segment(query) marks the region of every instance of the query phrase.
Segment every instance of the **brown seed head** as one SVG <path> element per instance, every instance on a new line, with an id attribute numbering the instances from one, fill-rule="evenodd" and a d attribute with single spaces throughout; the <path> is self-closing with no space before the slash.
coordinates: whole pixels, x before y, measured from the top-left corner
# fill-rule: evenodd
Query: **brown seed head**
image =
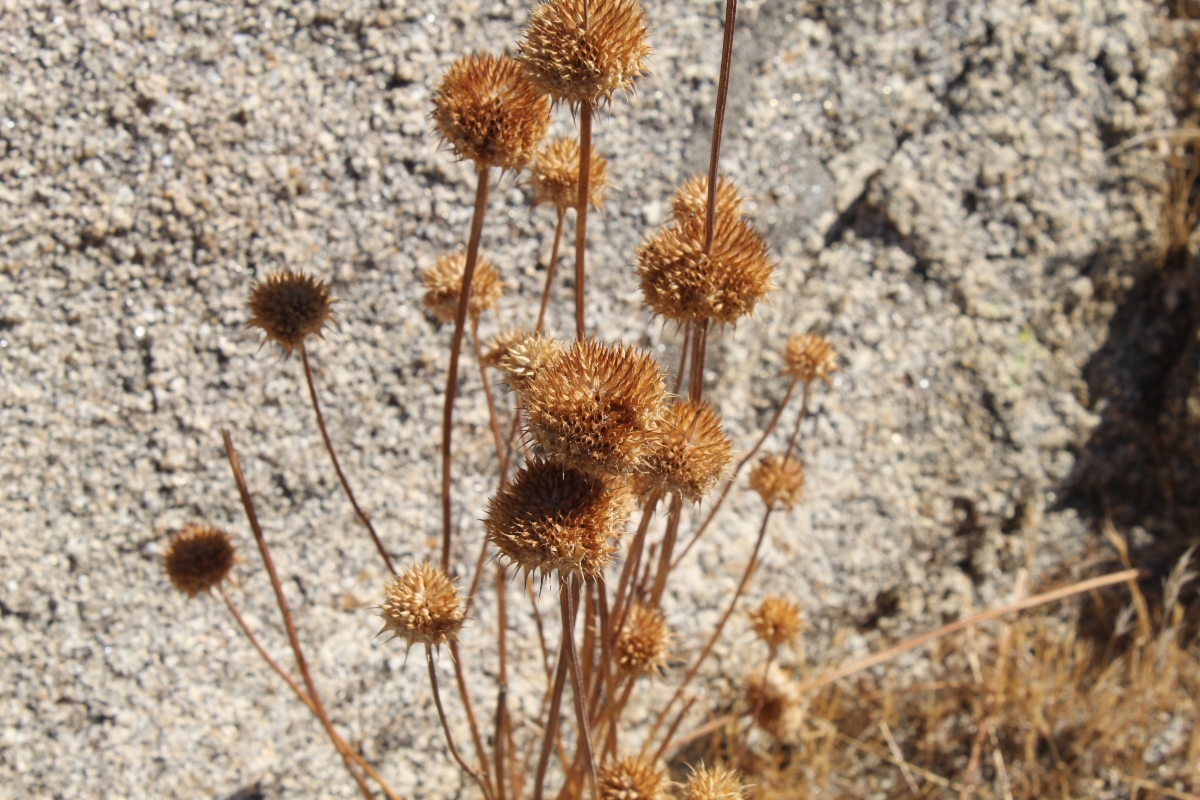
<path id="1" fill-rule="evenodd" d="M 744 800 L 744 792 L 739 773 L 722 765 L 716 765 L 710 768 L 703 765 L 694 770 L 684 789 L 684 800 Z"/>
<path id="2" fill-rule="evenodd" d="M 459 158 L 474 161 L 477 172 L 494 166 L 506 170 L 519 170 L 529 161 L 539 141 L 545 136 L 549 123 L 549 103 L 525 77 L 516 61 L 510 57 L 485 54 L 472 54 L 456 60 L 450 67 L 435 90 L 432 116 L 442 138 L 452 146 Z"/>
<path id="3" fill-rule="evenodd" d="M 666 782 L 663 775 L 638 757 L 630 757 L 602 766 L 598 773 L 598 800 L 660 800 L 665 797 L 665 788 Z"/>
<path id="4" fill-rule="evenodd" d="M 757 636 L 773 650 L 786 643 L 792 642 L 800 632 L 803 625 L 799 607 L 783 597 L 767 597 L 758 608 L 750 612 L 751 625 Z"/>
<path id="5" fill-rule="evenodd" d="M 211 526 L 189 523 L 170 543 L 164 555 L 164 567 L 173 586 L 190 597 L 209 590 L 226 578 L 234 563 L 235 549 L 228 534 Z"/>
<path id="6" fill-rule="evenodd" d="M 640 245 L 637 251 L 637 269 L 645 302 L 655 314 L 681 323 L 707 321 L 719 324 L 734 324 L 739 318 L 752 312 L 756 304 L 773 288 L 772 277 L 774 266 L 769 256 L 767 245 L 747 221 L 719 214 L 715 220 L 713 244 L 710 257 L 704 256 L 705 224 L 703 215 L 677 221 L 664 227 Z"/>
<path id="7" fill-rule="evenodd" d="M 722 429 L 720 415 L 707 403 L 699 401 L 686 401 L 667 405 L 657 428 L 658 434 L 646 460 L 645 473 L 639 477 L 642 489 L 656 488 L 677 493 L 682 497 L 693 502 L 701 501 L 725 473 L 731 458 L 731 442 Z"/>
<path id="8" fill-rule="evenodd" d="M 617 665 L 621 671 L 638 675 L 659 671 L 665 665 L 670 638 L 670 634 L 661 611 L 644 605 L 639 602 L 632 606 L 622 628 L 616 645 L 615 656 Z"/>
<path id="9" fill-rule="evenodd" d="M 506 560 L 523 571 L 557 572 L 592 577 L 600 575 L 617 549 L 610 541 L 621 535 L 630 506 L 628 493 L 611 479 L 586 473 L 549 461 L 534 459 L 521 469 L 511 484 L 500 491 L 490 502 L 484 523 L 487 536 Z"/>
<path id="10" fill-rule="evenodd" d="M 828 383 L 828 375 L 838 370 L 837 355 L 828 341 L 820 335 L 812 333 L 790 337 L 785 346 L 783 374 L 792 376 L 804 382 L 820 379 Z"/>
<path id="11" fill-rule="evenodd" d="M 466 262 L 466 253 L 462 251 L 440 256 L 433 266 L 423 273 L 423 282 L 427 290 L 423 300 L 435 314 L 439 322 L 448 322 L 456 319 Z M 472 321 L 476 322 L 484 311 L 495 309 L 505 287 L 494 265 L 485 259 L 478 257 L 471 283 L 471 295 L 468 306 L 468 312 Z"/>
<path id="12" fill-rule="evenodd" d="M 574 109 L 584 102 L 592 103 L 609 102 L 616 91 L 630 92 L 634 80 L 645 73 L 645 61 L 650 53 L 644 10 L 636 0 L 589 0 L 587 28 L 583 24 L 584 0 L 550 0 L 533 8 L 519 51 L 518 59 L 530 80 L 556 103 L 565 101 Z"/>
<path id="13" fill-rule="evenodd" d="M 708 175 L 697 175 L 678 188 L 672 201 L 673 215 L 677 221 L 687 221 L 692 219 L 705 220 L 708 200 Z M 721 175 L 718 180 L 716 199 L 716 216 L 732 220 L 741 218 L 743 202 L 732 182 Z"/>
<path id="14" fill-rule="evenodd" d="M 508 328 L 494 335 L 486 342 L 483 360 L 485 367 L 498 368 L 502 359 L 510 353 L 513 347 L 531 335 L 521 328 Z"/>
<path id="15" fill-rule="evenodd" d="M 791 683 L 776 667 L 772 667 L 764 678 L 760 670 L 752 673 L 746 684 L 745 702 L 754 719 L 755 723 L 777 739 L 786 739 L 794 726 L 797 707 L 793 689 Z"/>
<path id="16" fill-rule="evenodd" d="M 265 280 L 256 282 L 247 304 L 250 314 L 248 326 L 262 328 L 268 340 L 277 342 L 287 355 L 300 346 L 309 335 L 321 335 L 323 327 L 333 319 L 332 305 L 335 301 L 325 283 L 302 272 L 298 273 L 287 269 L 269 274 Z"/>
<path id="17" fill-rule="evenodd" d="M 498 365 L 510 387 L 518 392 L 525 392 L 536 377 L 558 359 L 562 354 L 563 346 L 561 342 L 538 334 L 526 334 L 523 338 L 510 344 L 505 352 L 498 356 Z"/>
<path id="18" fill-rule="evenodd" d="M 595 340 L 576 340 L 557 358 L 551 360 L 521 392 L 528 410 L 528 430 L 542 449 L 566 465 L 591 472 L 617 474 L 639 470 L 654 441 L 656 425 L 662 412 L 665 390 L 662 374 L 652 356 L 623 345 L 606 345 Z"/>
<path id="19" fill-rule="evenodd" d="M 765 504 L 770 508 L 779 507 L 790 510 L 800 501 L 804 483 L 802 466 L 795 457 L 772 454 L 763 457 L 750 473 L 749 480 L 750 488 L 759 494 Z"/>
<path id="20" fill-rule="evenodd" d="M 578 207 L 580 152 L 579 141 L 570 137 L 559 137 L 541 146 L 532 163 L 529 184 L 534 189 L 534 204 L 550 203 L 560 210 Z M 589 204 L 598 209 L 602 203 L 607 182 L 607 161 L 593 152 L 590 157 L 588 191 Z"/>
<path id="21" fill-rule="evenodd" d="M 394 638 L 403 638 L 409 646 L 419 643 L 437 646 L 455 639 L 462 626 L 465 614 L 457 588 L 443 570 L 426 562 L 420 562 L 406 568 L 385 586 L 385 599 L 380 608 L 384 626 L 380 633 L 390 631 Z"/>

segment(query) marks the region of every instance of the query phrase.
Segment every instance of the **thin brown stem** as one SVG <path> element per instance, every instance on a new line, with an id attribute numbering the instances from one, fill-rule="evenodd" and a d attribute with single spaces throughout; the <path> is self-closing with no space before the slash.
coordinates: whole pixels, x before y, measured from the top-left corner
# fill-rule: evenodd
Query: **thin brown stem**
<path id="1" fill-rule="evenodd" d="M 509 729 L 507 702 L 507 625 L 506 586 L 504 568 L 497 563 L 496 581 L 497 603 L 497 640 L 499 664 L 497 681 L 498 686 L 493 744 L 493 750 L 495 769 L 495 784 L 497 800 L 506 800 L 505 773 L 505 746 L 508 742 Z"/>
<path id="2" fill-rule="evenodd" d="M 535 333 L 543 333 L 545 315 L 556 269 L 564 226 L 565 208 L 559 207 L 557 211 L 557 219 L 551 253 L 550 261 L 547 267 L 547 275 L 540 303 L 539 312 L 535 328 Z"/>
<path id="3" fill-rule="evenodd" d="M 300 349 L 304 372 L 312 404 L 323 440 L 339 480 L 354 510 L 362 524 L 366 527 L 380 555 L 391 573 L 395 575 L 396 571 L 391 560 L 367 515 L 360 507 L 341 467 L 326 426 L 320 406 L 306 347 L 302 341 Z"/>
<path id="4" fill-rule="evenodd" d="M 584 315 L 585 281 L 585 261 L 589 182 L 592 139 L 592 104 L 585 99 L 581 102 L 580 115 L 580 159 L 576 213 L 575 250 L 575 297 L 576 339 L 581 340 L 586 338 Z M 586 26 L 586 0 L 585 1 L 585 28 Z"/>
<path id="5" fill-rule="evenodd" d="M 693 340 L 691 356 L 691 369 L 690 374 L 689 399 L 700 401 L 702 395 L 707 342 L 710 325 L 706 319 L 696 323 L 693 327 Z"/>
<path id="6" fill-rule="evenodd" d="M 473 707 L 466 684 L 463 664 L 457 642 L 453 641 L 449 643 L 453 663 L 456 685 L 464 710 L 476 755 L 481 765 L 481 775 L 490 790 L 491 784 L 490 767 L 486 751 L 483 744 Z"/>
<path id="7" fill-rule="evenodd" d="M 485 168 L 478 173 L 476 196 L 461 288 L 452 341 L 443 409 L 441 454 L 442 458 L 442 482 L 441 493 L 443 525 L 441 564 L 444 571 L 449 572 L 452 532 L 451 493 L 451 448 L 454 402 L 457 386 L 459 362 L 471 291 L 489 190 L 490 168 Z"/>
<path id="8" fill-rule="evenodd" d="M 351 753 L 333 728 L 308 669 L 285 596 L 254 508 L 242 470 L 228 430 L 221 429 L 226 452 L 246 515 L 272 586 L 292 649 L 309 698 L 313 706 L 313 713 L 317 716 L 342 758 L 348 771 L 355 781 L 364 797 L 371 800 L 372 796 L 369 788 L 354 767 Z"/>
<path id="9" fill-rule="evenodd" d="M 651 759 L 649 763 L 656 763 L 660 760 L 682 722 L 699 697 L 699 694 L 693 694 L 685 704 L 683 708 L 666 733 L 662 743 Z"/>
<path id="10" fill-rule="evenodd" d="M 491 800 L 492 796 L 488 786 L 477 771 L 468 764 L 459 751 L 454 741 L 442 704 L 434 662 L 432 646 L 427 644 L 425 648 L 431 690 L 440 722 L 450 751 L 452 756 L 462 770 L 478 784 L 487 800 Z"/>
<path id="11" fill-rule="evenodd" d="M 679 394 L 682 389 L 691 341 L 691 335 L 692 325 L 690 321 L 685 323 L 682 332 L 682 336 L 683 342 L 681 348 L 679 365 L 677 370 L 675 384 L 673 390 L 673 394 L 678 398 Z"/>
<path id="12" fill-rule="evenodd" d="M 635 577 L 637 563 L 640 559 L 648 529 L 661 495 L 656 489 L 647 497 L 638 529 L 624 560 L 613 605 L 613 613 L 617 623 L 614 628 L 613 637 L 619 635 L 624 619 L 627 606 L 626 595 L 631 579 Z M 610 644 L 616 644 L 614 639 Z"/>
<path id="13" fill-rule="evenodd" d="M 726 0 L 726 10 L 717 98 L 713 124 L 708 181 L 708 192 L 705 227 L 704 255 L 708 257 L 711 253 L 715 227 L 715 216 L 720 152 L 730 79 L 737 8 L 737 0 Z"/>
<path id="14" fill-rule="evenodd" d="M 796 419 L 791 436 L 789 437 L 788 444 L 785 455 L 791 455 L 795 447 L 803 421 L 807 418 L 809 403 L 811 385 L 811 381 L 806 381 L 803 389 L 801 406 Z"/>
<path id="15" fill-rule="evenodd" d="M 682 501 L 678 494 L 672 494 L 668 511 L 667 523 L 650 599 L 650 606 L 656 608 L 660 605 L 671 566 L 671 559 L 677 537 L 682 511 Z"/>
<path id="16" fill-rule="evenodd" d="M 488 548 L 488 542 L 485 538 L 481 544 L 480 551 L 476 561 L 471 583 L 465 599 L 465 604 L 464 613 L 469 614 L 472 605 L 477 594 L 481 580 L 487 552 Z"/>
<path id="17" fill-rule="evenodd" d="M 553 687 L 550 696 L 550 707 L 546 724 L 543 734 L 543 740 L 535 775 L 533 800 L 543 800 L 545 776 L 548 768 L 550 757 L 557 739 L 557 730 L 561 714 L 561 702 L 568 669 L 567 660 L 560 651 Z"/>
<path id="18" fill-rule="evenodd" d="M 737 735 L 739 742 L 736 756 L 733 763 L 742 763 L 749 743 L 749 735 L 762 709 L 766 692 L 765 688 L 770 674 L 770 669 L 775 659 L 777 652 L 777 647 L 772 646 L 769 651 L 769 655 L 762 674 L 762 685 L 764 690 L 758 693 L 753 709 L 751 710 L 749 722 Z M 669 741 L 673 734 L 669 734 L 664 741 L 664 747 Z"/>
<path id="19" fill-rule="evenodd" d="M 585 707 L 586 697 L 574 636 L 573 622 L 578 606 L 578 577 L 570 576 L 560 587 L 560 604 L 563 626 L 563 644 L 567 657 L 572 685 L 572 692 L 579 730 L 579 742 L 582 746 L 581 757 L 590 767 L 589 778 L 594 797 L 596 795 L 597 779 L 597 770 L 590 729 Z"/>
<path id="20" fill-rule="evenodd" d="M 501 474 L 506 473 L 506 454 L 503 437 L 500 428 L 497 411 L 488 376 L 478 332 L 478 320 L 472 320 L 472 341 L 477 363 L 479 368 L 488 410 L 490 426 L 494 441 L 495 448 Z"/>

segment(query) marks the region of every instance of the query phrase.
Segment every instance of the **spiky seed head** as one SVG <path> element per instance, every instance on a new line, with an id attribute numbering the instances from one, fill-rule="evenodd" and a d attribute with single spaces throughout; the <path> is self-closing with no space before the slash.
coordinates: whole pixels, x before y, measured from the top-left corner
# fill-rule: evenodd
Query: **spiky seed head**
<path id="1" fill-rule="evenodd" d="M 635 79 L 646 73 L 645 62 L 651 51 L 646 42 L 647 30 L 644 10 L 636 0 L 589 0 L 587 27 L 583 23 L 585 0 L 550 0 L 533 8 L 519 50 L 518 59 L 530 80 L 556 103 L 566 102 L 574 109 L 584 102 L 595 104 L 610 102 L 615 91 L 630 92 Z"/>
<path id="2" fill-rule="evenodd" d="M 536 377 L 558 359 L 562 355 L 563 347 L 562 342 L 537 334 L 527 334 L 522 338 L 509 344 L 506 351 L 498 355 L 498 365 L 504 376 L 505 382 L 514 390 L 520 393 L 525 392 Z"/>
<path id="3" fill-rule="evenodd" d="M 385 584 L 385 599 L 379 610 L 384 626 L 380 633 L 391 632 L 394 638 L 403 638 L 409 646 L 417 643 L 437 646 L 455 639 L 463 624 L 465 614 L 458 591 L 453 582 L 441 568 L 424 561 L 409 566 Z"/>
<path id="4" fill-rule="evenodd" d="M 758 638 L 765 642 L 773 651 L 781 645 L 792 642 L 800 632 L 803 625 L 799 607 L 785 598 L 773 596 L 765 598 L 761 605 L 750 613 L 751 626 Z"/>
<path id="5" fill-rule="evenodd" d="M 235 561 L 235 548 L 229 535 L 215 527 L 199 524 L 188 524 L 170 543 L 164 555 L 164 567 L 173 586 L 190 597 L 209 590 L 226 578 Z"/>
<path id="6" fill-rule="evenodd" d="M 534 190 L 534 205 L 548 202 L 561 211 L 567 208 L 578 208 L 580 146 L 577 139 L 563 136 L 543 144 L 533 159 L 528 183 Z M 605 159 L 593 152 L 590 157 L 589 168 L 588 195 L 589 203 L 598 209 L 602 204 L 607 183 L 607 163 Z"/>
<path id="7" fill-rule="evenodd" d="M 818 334 L 810 333 L 789 338 L 785 346 L 783 374 L 792 376 L 803 382 L 809 383 L 818 378 L 828 383 L 828 375 L 838 370 L 837 356 L 830 342 Z"/>
<path id="8" fill-rule="evenodd" d="M 637 757 L 629 757 L 611 763 L 600 768 L 598 775 L 597 793 L 599 800 L 661 800 L 665 795 L 666 781 L 663 775 L 649 764 Z"/>
<path id="9" fill-rule="evenodd" d="M 657 428 L 658 434 L 646 459 L 645 472 L 639 476 L 642 489 L 656 488 L 677 493 L 683 498 L 695 502 L 701 501 L 725 473 L 731 459 L 732 449 L 731 442 L 722 429 L 720 416 L 708 403 L 690 400 L 666 405 Z"/>
<path id="10" fill-rule="evenodd" d="M 765 676 L 758 670 L 754 671 L 746 681 L 745 702 L 756 724 L 777 739 L 786 739 L 794 726 L 797 704 L 791 682 L 776 667 L 772 667 Z"/>
<path id="11" fill-rule="evenodd" d="M 277 342 L 287 355 L 300 346 L 308 336 L 321 335 L 324 326 L 333 319 L 332 305 L 337 301 L 331 296 L 329 288 L 324 282 L 305 273 L 286 269 L 269 274 L 265 280 L 256 282 L 246 305 L 251 313 L 246 325 L 259 328 L 265 333 L 267 340 Z"/>
<path id="12" fill-rule="evenodd" d="M 664 617 L 661 611 L 638 602 L 631 606 L 616 645 L 615 652 L 617 666 L 621 671 L 637 675 L 660 671 L 665 666 L 670 636 Z"/>
<path id="13" fill-rule="evenodd" d="M 473 161 L 478 172 L 493 166 L 506 170 L 519 170 L 529 161 L 549 126 L 549 103 L 525 76 L 516 61 L 510 57 L 485 54 L 471 54 L 452 63 L 435 90 L 432 117 L 443 140 L 450 144 L 459 158 Z"/>
<path id="14" fill-rule="evenodd" d="M 708 200 L 708 175 L 696 175 L 677 189 L 676 193 L 672 200 L 673 216 L 678 221 L 686 221 L 694 219 L 705 220 Z M 742 215 L 743 202 L 733 183 L 724 176 L 720 176 L 718 180 L 715 208 L 716 216 L 737 221 Z"/>
<path id="15" fill-rule="evenodd" d="M 800 500 L 804 484 L 804 477 L 801 463 L 791 455 L 770 454 L 763 457 L 751 471 L 749 481 L 750 488 L 758 494 L 769 508 L 779 507 L 788 510 L 794 507 Z"/>
<path id="16" fill-rule="evenodd" d="M 707 767 L 702 764 L 699 768 L 694 769 L 684 789 L 684 800 L 744 800 L 744 790 L 739 773 L 722 765 Z"/>
<path id="17" fill-rule="evenodd" d="M 456 318 L 467 257 L 465 252 L 461 251 L 439 256 L 434 265 L 423 272 L 423 281 L 426 291 L 424 302 L 435 314 L 439 322 L 449 322 Z M 504 285 L 495 266 L 486 259 L 478 258 L 471 283 L 471 295 L 468 306 L 468 313 L 472 321 L 476 322 L 484 311 L 495 309 L 504 289 Z"/>
<path id="18" fill-rule="evenodd" d="M 659 366 L 650 355 L 624 345 L 609 345 L 590 339 L 575 341 L 556 358 L 549 361 L 521 392 L 528 411 L 528 431 L 544 451 L 564 464 L 585 471 L 610 474 L 626 473 L 640 470 L 654 440 L 665 397 L 665 386 Z"/>
<path id="19" fill-rule="evenodd" d="M 501 490 L 490 501 L 484 522 L 487 538 L 510 564 L 526 572 L 540 571 L 544 575 L 557 571 L 563 575 L 576 574 L 586 577 L 599 577 L 617 549 L 612 542 L 621 535 L 630 507 L 628 491 L 611 478 L 590 474 L 550 461 L 535 459 L 526 463 L 510 485 Z"/>
<path id="20" fill-rule="evenodd" d="M 669 223 L 642 243 L 637 250 L 637 268 L 645 303 L 657 315 L 680 323 L 710 321 L 717 324 L 734 324 L 741 317 L 751 313 L 756 305 L 773 288 L 772 275 L 774 267 L 766 243 L 746 220 L 722 215 L 715 217 L 713 242 L 710 256 L 704 256 L 705 221 L 703 215 Z"/>
<path id="21" fill-rule="evenodd" d="M 513 347 L 530 336 L 529 332 L 519 328 L 507 328 L 494 335 L 486 342 L 483 359 L 484 366 L 498 368 L 502 359 L 510 353 Z"/>

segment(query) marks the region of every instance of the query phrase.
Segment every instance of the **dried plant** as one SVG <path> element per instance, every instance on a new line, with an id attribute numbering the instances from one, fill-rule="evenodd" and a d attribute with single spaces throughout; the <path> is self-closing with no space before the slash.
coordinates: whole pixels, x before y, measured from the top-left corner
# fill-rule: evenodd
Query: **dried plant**
<path id="1" fill-rule="evenodd" d="M 235 549 L 228 534 L 216 528 L 207 525 L 189 524 L 171 542 L 164 555 L 164 567 L 173 586 L 190 597 L 210 590 L 224 580 L 234 565 Z"/>
<path id="2" fill-rule="evenodd" d="M 462 291 L 463 275 L 466 263 L 466 254 L 461 251 L 439 257 L 434 265 L 423 273 L 423 280 L 426 291 L 424 302 L 434 313 L 439 322 L 449 322 L 454 320 Z M 477 260 L 471 288 L 468 314 L 473 324 L 477 323 L 479 318 L 485 311 L 494 310 L 504 291 L 504 285 L 494 265 L 485 259 Z"/>
<path id="3" fill-rule="evenodd" d="M 770 454 L 763 457 L 750 473 L 749 480 L 750 488 L 757 493 L 768 508 L 792 509 L 799 501 L 804 487 L 804 476 L 800 462 L 791 455 Z"/>
<path id="4" fill-rule="evenodd" d="M 785 598 L 771 596 L 764 599 L 758 608 L 750 612 L 751 626 L 757 637 L 765 643 L 773 651 L 783 645 L 792 643 L 802 630 L 803 624 L 799 606 Z"/>
<path id="5" fill-rule="evenodd" d="M 284 270 L 271 274 L 256 284 L 247 303 L 250 314 L 247 325 L 262 329 L 267 339 L 280 345 L 286 355 L 303 346 L 308 337 L 321 335 L 323 329 L 333 318 L 332 306 L 335 301 L 330 294 L 328 286 L 321 281 L 306 274 Z"/>
<path id="6" fill-rule="evenodd" d="M 405 569 L 401 574 L 394 576 L 385 588 L 385 599 L 380 609 L 380 615 L 384 623 L 381 633 L 391 633 L 393 638 L 403 638 L 409 646 L 416 643 L 438 646 L 455 640 L 465 616 L 460 596 L 450 577 L 441 569 L 426 562 L 420 562 Z"/>
<path id="7" fill-rule="evenodd" d="M 599 787 L 597 795 L 600 800 L 661 800 L 665 796 L 666 782 L 663 775 L 641 759 L 633 757 L 617 761 L 602 769 L 599 774 Z"/>

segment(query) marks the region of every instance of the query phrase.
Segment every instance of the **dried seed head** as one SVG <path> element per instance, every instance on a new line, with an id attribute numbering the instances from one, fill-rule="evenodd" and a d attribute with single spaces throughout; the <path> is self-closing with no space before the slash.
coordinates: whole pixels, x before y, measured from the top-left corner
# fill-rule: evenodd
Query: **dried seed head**
<path id="1" fill-rule="evenodd" d="M 630 92 L 634 80 L 645 73 L 645 61 L 650 53 L 644 10 L 636 0 L 589 0 L 587 27 L 583 25 L 584 0 L 550 0 L 533 8 L 519 51 L 518 59 L 528 78 L 556 103 L 566 101 L 573 109 L 584 103 L 609 102 L 616 91 Z"/>
<path id="2" fill-rule="evenodd" d="M 562 343 L 539 334 L 527 334 L 521 339 L 510 344 L 505 352 L 498 355 L 498 365 L 510 387 L 518 392 L 525 392 L 533 380 L 544 370 L 561 356 L 563 349 Z"/>
<path id="3" fill-rule="evenodd" d="M 795 726 L 797 710 L 797 703 L 791 683 L 776 667 L 772 667 L 764 677 L 760 671 L 753 672 L 746 682 L 745 700 L 756 724 L 777 739 L 786 739 Z"/>
<path id="4" fill-rule="evenodd" d="M 226 578 L 234 563 L 235 549 L 228 534 L 209 525 L 188 524 L 170 543 L 164 555 L 164 567 L 173 586 L 190 597 L 209 590 Z"/>
<path id="5" fill-rule="evenodd" d="M 423 300 L 435 314 L 439 322 L 448 322 L 456 319 L 466 262 L 466 253 L 462 251 L 440 256 L 433 265 L 423 273 L 423 282 L 427 290 Z M 478 257 L 471 283 L 471 296 L 469 300 L 468 312 L 472 321 L 476 322 L 484 311 L 495 309 L 505 287 L 494 265 L 485 259 Z"/>
<path id="6" fill-rule="evenodd" d="M 790 510 L 799 502 L 804 484 L 804 478 L 801 464 L 795 457 L 771 454 L 763 457 L 750 473 L 749 480 L 750 488 L 759 494 L 765 504 L 770 508 L 779 507 Z"/>
<path id="7" fill-rule="evenodd" d="M 774 266 L 769 256 L 767 245 L 747 221 L 719 214 L 715 219 L 713 243 L 710 257 L 704 255 L 705 221 L 703 216 L 679 220 L 662 228 L 638 247 L 637 254 L 637 269 L 645 302 L 655 314 L 678 322 L 709 321 L 719 324 L 733 324 L 741 317 L 751 313 L 756 305 L 773 287 L 771 278 Z"/>
<path id="8" fill-rule="evenodd" d="M 638 477 L 641 489 L 656 488 L 677 493 L 682 497 L 693 502 L 701 501 L 725 473 L 731 458 L 731 442 L 722 429 L 720 416 L 709 404 L 699 401 L 687 401 L 666 405 L 657 428 L 658 433 L 645 464 L 645 473 Z"/>
<path id="9" fill-rule="evenodd" d="M 684 789 L 684 800 L 744 800 L 744 791 L 739 772 L 720 765 L 709 768 L 703 765 L 694 770 Z"/>
<path id="10" fill-rule="evenodd" d="M 631 757 L 608 764 L 598 771 L 598 800 L 660 800 L 665 797 L 666 782 L 663 775 L 638 757 Z"/>
<path id="11" fill-rule="evenodd" d="M 606 345 L 594 340 L 576 340 L 559 357 L 549 360 L 521 392 L 528 410 L 528 430 L 542 449 L 566 465 L 590 472 L 617 474 L 639 470 L 655 438 L 655 429 L 663 409 L 665 388 L 661 372 L 651 356 L 623 345 Z"/>
<path id="12" fill-rule="evenodd" d="M 529 332 L 519 328 L 508 328 L 494 335 L 486 342 L 483 360 L 485 366 L 494 368 L 498 368 L 503 358 L 507 356 L 515 346 L 530 336 Z"/>
<path id="13" fill-rule="evenodd" d="M 600 575 L 617 549 L 609 540 L 620 537 L 629 509 L 629 493 L 611 479 L 587 473 L 549 461 L 534 459 L 520 470 L 512 483 L 500 491 L 490 502 L 484 523 L 487 536 L 507 561 L 524 571 L 558 572 L 593 577 Z"/>
<path id="14" fill-rule="evenodd" d="M 687 221 L 692 219 L 705 220 L 708 198 L 708 175 L 697 175 L 678 188 L 672 201 L 673 215 L 677 221 Z M 715 216 L 735 220 L 741 218 L 743 202 L 732 182 L 721 175 L 718 180 Z"/>
<path id="15" fill-rule="evenodd" d="M 660 671 L 665 664 L 670 637 L 662 611 L 644 605 L 639 602 L 632 606 L 622 628 L 616 646 L 616 662 L 620 670 L 637 675 Z"/>
<path id="16" fill-rule="evenodd" d="M 773 651 L 781 645 L 793 641 L 802 629 L 802 620 L 799 607 L 783 597 L 767 597 L 758 608 L 750 612 L 751 625 L 758 638 L 765 642 Z"/>
<path id="17" fill-rule="evenodd" d="M 543 145 L 538 151 L 532 163 L 529 184 L 534 190 L 534 204 L 550 203 L 560 210 L 578 207 L 580 152 L 579 141 L 570 137 L 559 137 Z M 607 161 L 593 152 L 589 164 L 588 200 L 591 205 L 597 208 L 602 204 L 607 183 Z"/>
<path id="18" fill-rule="evenodd" d="M 516 61 L 510 57 L 485 54 L 472 54 L 454 61 L 435 90 L 433 119 L 442 138 L 452 146 L 459 158 L 474 161 L 477 172 L 493 166 L 508 170 L 520 170 L 530 160 L 537 144 L 544 136 L 549 124 L 549 103 L 525 77 Z"/>
<path id="19" fill-rule="evenodd" d="M 403 638 L 409 646 L 419 643 L 437 646 L 455 639 L 462 626 L 465 615 L 458 591 L 451 580 L 442 569 L 424 561 L 410 566 L 392 578 L 385 588 L 385 599 L 380 608 L 384 626 L 380 633 L 390 631 L 394 638 Z"/>
<path id="20" fill-rule="evenodd" d="M 321 335 L 323 327 L 333 319 L 332 304 L 337 301 L 330 295 L 329 288 L 325 283 L 302 272 L 296 273 L 287 269 L 269 274 L 265 280 L 256 282 L 247 304 L 250 314 L 248 326 L 262 328 L 268 340 L 277 342 L 287 355 L 300 346 L 309 335 Z"/>
<path id="21" fill-rule="evenodd" d="M 785 346 L 783 374 L 792 376 L 804 382 L 820 379 L 828 383 L 828 375 L 838 370 L 837 356 L 829 342 L 820 335 L 812 333 L 790 337 Z"/>

